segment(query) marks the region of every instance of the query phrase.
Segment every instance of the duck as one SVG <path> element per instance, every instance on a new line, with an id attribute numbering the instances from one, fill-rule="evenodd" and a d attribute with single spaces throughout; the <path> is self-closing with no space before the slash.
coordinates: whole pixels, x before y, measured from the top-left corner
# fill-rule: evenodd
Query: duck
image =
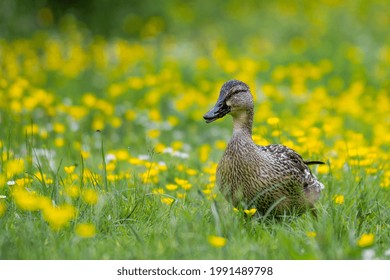
<path id="1" fill-rule="evenodd" d="M 255 208 L 261 217 L 274 216 L 289 216 L 293 214 L 302 214 L 310 208 L 315 216 L 315 203 L 319 198 L 324 186 L 311 171 L 309 166 L 316 164 L 325 164 L 321 161 L 306 161 L 294 150 L 281 144 L 274 144 L 263 146 L 255 144 L 252 138 L 252 130 L 254 115 L 254 101 L 249 86 L 244 82 L 237 80 L 229 80 L 222 85 L 216 104 L 203 116 L 206 123 L 211 123 L 229 114 L 233 119 L 233 133 L 217 166 L 216 175 L 216 185 L 225 198 L 237 208 Z"/>

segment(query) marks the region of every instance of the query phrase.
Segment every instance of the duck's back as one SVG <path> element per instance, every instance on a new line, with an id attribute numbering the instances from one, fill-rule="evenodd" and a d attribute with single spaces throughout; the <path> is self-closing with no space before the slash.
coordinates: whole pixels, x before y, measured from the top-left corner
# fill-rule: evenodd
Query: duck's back
<path id="1" fill-rule="evenodd" d="M 264 214 L 272 207 L 274 213 L 281 214 L 292 211 L 298 212 L 302 212 L 316 201 L 323 186 L 311 172 L 307 165 L 300 155 L 293 150 L 282 145 L 257 146 L 257 145 L 247 142 L 243 144 L 241 141 L 231 141 L 228 146 L 218 166 L 217 173 L 217 183 L 227 199 L 232 201 L 236 207 L 241 203 L 246 207 L 256 207 L 258 211 Z"/>

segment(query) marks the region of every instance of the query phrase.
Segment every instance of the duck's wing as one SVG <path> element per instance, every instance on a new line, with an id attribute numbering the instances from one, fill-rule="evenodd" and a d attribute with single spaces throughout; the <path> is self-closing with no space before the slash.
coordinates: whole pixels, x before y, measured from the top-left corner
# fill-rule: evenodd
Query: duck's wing
<path id="1" fill-rule="evenodd" d="M 314 164 L 325 164 L 320 161 L 304 161 L 302 157 L 296 152 L 292 149 L 280 144 L 273 144 L 266 146 L 258 146 L 261 152 L 265 152 L 269 154 L 279 162 L 283 162 L 291 169 L 295 169 L 300 175 L 303 180 L 303 186 L 306 192 L 313 191 L 319 193 L 324 187 L 322 183 L 317 180 L 316 176 L 312 174 L 308 166 Z"/>
<path id="2" fill-rule="evenodd" d="M 306 165 L 325 164 L 324 162 L 320 161 L 306 161 L 296 152 L 294 150 L 283 145 L 277 144 L 270 144 L 272 145 L 263 146 L 259 146 L 258 144 L 258 148 L 262 151 L 270 153 L 277 157 L 278 157 L 282 160 L 288 160 L 294 162 L 297 166 Z"/>
<path id="3" fill-rule="evenodd" d="M 267 153 L 272 154 L 273 157 L 278 159 L 278 161 L 282 162 L 286 162 L 286 161 L 292 164 L 303 172 L 306 166 L 306 168 L 307 168 L 306 164 L 302 157 L 292 149 L 280 144 L 270 144 L 272 145 L 262 146 L 258 146 L 260 150 Z"/>

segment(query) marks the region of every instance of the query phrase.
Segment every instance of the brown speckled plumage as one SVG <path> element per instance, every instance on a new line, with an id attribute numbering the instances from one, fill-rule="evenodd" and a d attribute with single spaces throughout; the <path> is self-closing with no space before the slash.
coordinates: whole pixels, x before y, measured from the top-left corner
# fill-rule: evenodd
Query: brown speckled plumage
<path id="1" fill-rule="evenodd" d="M 300 155 L 286 146 L 275 144 L 267 146 L 258 146 L 252 141 L 253 99 L 248 86 L 241 81 L 233 80 L 225 83 L 222 87 L 217 103 L 204 117 L 207 122 L 211 122 L 229 113 L 233 116 L 233 135 L 218 165 L 217 172 L 217 185 L 226 198 L 236 207 L 255 207 L 260 214 L 272 213 L 276 215 L 282 215 L 290 213 L 302 213 L 309 208 L 313 208 L 314 202 L 318 199 L 320 191 L 324 187 L 311 172 L 307 165 L 312 164 L 318 164 L 322 162 L 305 162 Z"/>

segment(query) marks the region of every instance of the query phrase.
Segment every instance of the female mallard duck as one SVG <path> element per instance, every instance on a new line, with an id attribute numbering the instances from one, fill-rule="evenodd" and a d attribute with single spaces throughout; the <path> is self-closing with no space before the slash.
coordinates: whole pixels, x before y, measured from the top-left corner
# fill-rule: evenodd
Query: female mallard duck
<path id="1" fill-rule="evenodd" d="M 272 213 L 276 215 L 285 215 L 292 212 L 300 214 L 309 208 L 314 209 L 313 204 L 319 197 L 319 193 L 324 187 L 311 172 L 307 165 L 314 164 L 323 164 L 323 162 L 315 161 L 304 161 L 301 156 L 291 149 L 285 146 L 277 144 L 266 146 L 257 146 L 252 139 L 252 127 L 254 111 L 254 102 L 248 86 L 243 82 L 236 80 L 232 80 L 227 82 L 222 86 L 218 100 L 214 107 L 203 116 L 208 124 L 228 114 L 233 116 L 233 135 L 217 167 L 217 185 L 223 194 L 234 206 L 255 207 L 261 215 Z"/>

